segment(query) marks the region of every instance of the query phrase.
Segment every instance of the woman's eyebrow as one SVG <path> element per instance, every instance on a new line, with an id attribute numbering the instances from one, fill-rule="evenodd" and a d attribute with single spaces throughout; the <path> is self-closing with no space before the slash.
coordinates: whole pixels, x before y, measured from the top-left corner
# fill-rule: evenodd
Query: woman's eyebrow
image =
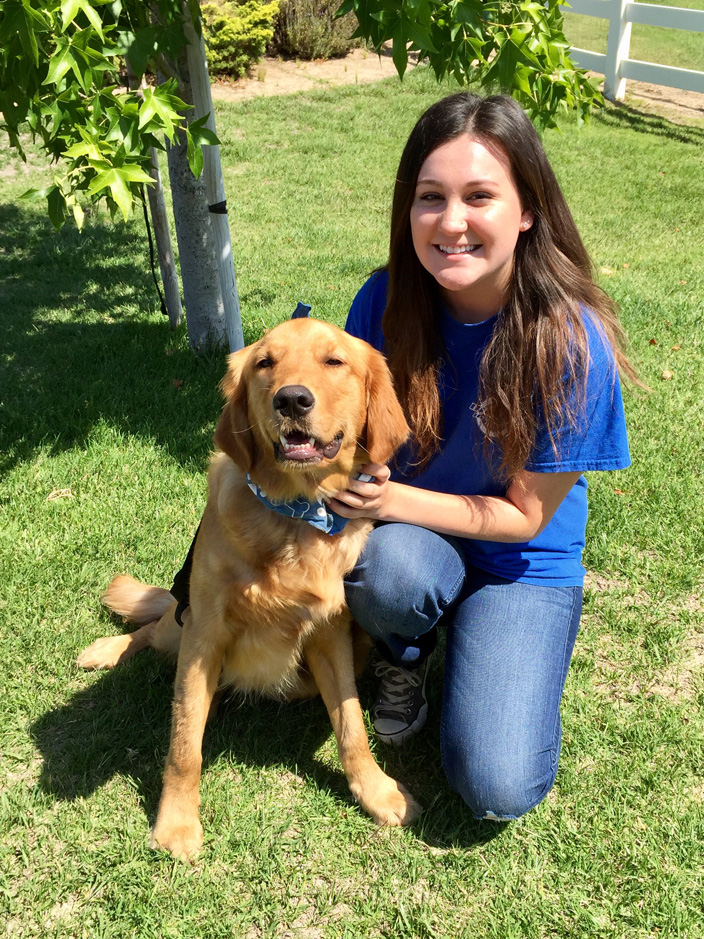
<path id="1" fill-rule="evenodd" d="M 465 181 L 464 186 L 467 187 L 484 187 L 495 184 L 495 181 L 490 178 L 478 178 Z M 443 181 L 428 177 L 419 177 L 417 181 L 417 186 L 424 185 L 432 185 L 440 187 L 446 185 Z"/>

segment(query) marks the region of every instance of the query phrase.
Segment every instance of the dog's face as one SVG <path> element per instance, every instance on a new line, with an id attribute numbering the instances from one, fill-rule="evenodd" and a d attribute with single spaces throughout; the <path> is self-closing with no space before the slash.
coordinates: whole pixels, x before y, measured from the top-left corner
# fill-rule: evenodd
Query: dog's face
<path id="1" fill-rule="evenodd" d="M 356 462 L 386 462 L 408 434 L 408 428 L 395 395 L 384 358 L 370 346 L 334 326 L 315 320 L 300 318 L 279 325 L 258 342 L 230 356 L 223 388 L 227 401 L 215 435 L 216 445 L 230 456 L 238 466 L 274 495 L 271 488 L 304 491 L 319 485 L 334 474 L 349 476 Z"/>

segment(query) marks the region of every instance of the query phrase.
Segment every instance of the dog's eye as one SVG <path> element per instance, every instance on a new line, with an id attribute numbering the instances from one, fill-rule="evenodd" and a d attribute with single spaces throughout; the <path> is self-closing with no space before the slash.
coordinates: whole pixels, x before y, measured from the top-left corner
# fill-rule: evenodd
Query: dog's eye
<path id="1" fill-rule="evenodd" d="M 260 370 L 267 369 L 273 367 L 274 363 L 270 356 L 266 356 L 255 363 L 255 369 Z"/>
<path id="2" fill-rule="evenodd" d="M 338 367 L 344 365 L 344 362 L 338 358 L 332 357 L 325 360 L 325 365 L 332 367 Z"/>

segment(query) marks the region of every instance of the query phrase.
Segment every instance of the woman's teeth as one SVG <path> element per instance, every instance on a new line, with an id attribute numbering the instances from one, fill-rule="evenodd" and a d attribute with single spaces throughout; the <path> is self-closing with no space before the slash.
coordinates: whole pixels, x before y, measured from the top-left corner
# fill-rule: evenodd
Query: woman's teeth
<path id="1" fill-rule="evenodd" d="M 456 246 L 436 245 L 441 252 L 449 254 L 458 254 L 471 253 L 477 249 L 479 245 Z"/>

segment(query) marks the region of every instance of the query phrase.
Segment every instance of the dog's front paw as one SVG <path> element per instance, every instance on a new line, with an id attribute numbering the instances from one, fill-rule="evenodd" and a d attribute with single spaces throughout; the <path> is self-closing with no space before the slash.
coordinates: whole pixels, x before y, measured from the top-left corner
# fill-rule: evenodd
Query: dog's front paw
<path id="1" fill-rule="evenodd" d="M 202 825 L 197 817 L 189 818 L 181 816 L 177 821 L 165 821 L 158 818 L 150 839 L 150 846 L 155 849 L 160 848 L 169 852 L 178 859 L 185 861 L 193 860 L 199 854 L 203 841 Z"/>
<path id="2" fill-rule="evenodd" d="M 380 826 L 397 826 L 411 824 L 420 814 L 423 808 L 402 785 L 384 774 L 379 769 L 381 780 L 377 777 L 372 785 L 363 786 L 359 791 L 354 793 L 361 806 L 373 819 Z"/>

